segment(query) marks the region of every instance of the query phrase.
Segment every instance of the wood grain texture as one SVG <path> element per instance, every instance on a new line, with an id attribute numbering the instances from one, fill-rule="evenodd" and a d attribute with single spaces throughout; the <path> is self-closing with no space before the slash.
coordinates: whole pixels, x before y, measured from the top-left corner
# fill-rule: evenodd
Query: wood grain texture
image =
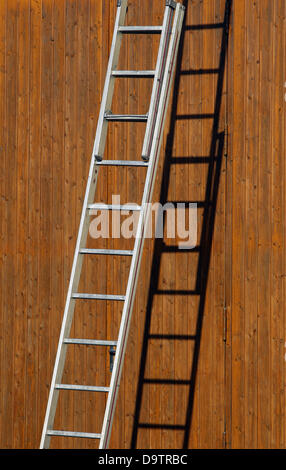
<path id="1" fill-rule="evenodd" d="M 243 2 L 235 2 L 234 9 L 232 42 L 233 56 L 231 72 L 232 80 L 232 107 L 229 127 L 232 131 L 231 139 L 232 179 L 232 272 L 231 327 L 232 408 L 231 447 L 268 448 L 285 448 L 285 429 L 283 405 L 285 398 L 284 382 L 285 366 L 282 349 L 285 317 L 284 290 L 281 273 L 285 271 L 285 242 L 281 242 L 283 235 L 285 192 L 285 171 L 284 167 L 285 139 L 283 127 L 285 118 L 285 103 L 282 89 L 283 83 L 282 72 L 285 68 L 285 55 L 279 51 L 286 37 L 282 30 L 282 17 L 285 23 L 285 6 L 278 2 L 261 1 L 253 3 L 250 8 L 243 9 Z"/>
<path id="2" fill-rule="evenodd" d="M 244 82 L 246 61 L 245 56 L 245 28 L 240 18 L 245 18 L 246 1 L 234 2 L 234 15 L 233 34 L 236 47 L 234 52 L 233 71 L 233 105 L 234 109 L 233 116 L 233 166 L 232 170 L 233 184 L 232 203 L 233 209 L 232 230 L 232 303 L 233 307 L 232 314 L 232 362 L 233 366 L 232 381 L 232 416 L 236 432 L 233 437 L 233 447 L 245 446 L 244 419 L 245 400 L 244 395 L 245 368 L 244 345 L 245 340 L 243 332 L 245 327 L 245 260 L 244 229 L 246 208 L 245 203 L 245 158 L 241 158 L 245 153 L 245 103 Z"/>
<path id="3" fill-rule="evenodd" d="M 41 49 L 39 45 L 41 42 L 41 2 L 35 0 L 31 0 L 30 9 L 30 58 L 29 105 L 30 124 L 29 143 L 29 183 L 28 188 L 29 194 L 28 237 L 29 241 L 28 254 L 28 277 L 27 281 L 28 299 L 27 322 L 27 352 L 26 356 L 27 394 L 30 398 L 26 402 L 25 406 L 26 412 L 26 429 L 25 434 L 26 440 L 25 447 L 30 448 L 35 446 L 35 435 L 39 435 L 41 427 L 40 421 L 44 419 L 44 412 L 39 399 L 42 395 L 39 391 L 40 384 L 38 378 L 40 357 L 39 352 L 39 339 L 40 309 L 38 308 L 41 294 L 39 290 L 39 274 L 40 266 L 39 259 L 40 243 L 39 228 L 40 206 L 39 190 L 40 172 L 41 138 L 41 98 L 40 91 L 41 76 L 40 59 Z M 38 158 L 34 158 L 35 154 Z"/>
<path id="4" fill-rule="evenodd" d="M 286 448 L 285 397 L 285 285 L 286 279 L 285 218 L 285 64 L 285 24 L 286 8 L 284 0 L 227 0 L 185 0 L 186 14 L 176 74 L 153 198 L 155 202 L 198 202 L 198 247 L 186 252 L 177 248 L 177 239 L 146 240 L 111 441 L 112 448 Z M 115 18 L 115 3 L 101 0 L 3 0 L 0 4 L 0 228 L 0 347 L 0 448 L 37 448 L 39 444 L 72 262 Z M 67 430 L 99 432 L 106 398 L 102 395 L 61 392 L 55 425 Z M 77 301 L 71 335 L 80 338 L 116 339 L 122 307 L 119 303 Z M 92 385 L 108 385 L 110 377 L 108 349 L 72 345 L 68 347 L 65 381 Z M 85 258 L 80 288 L 98 293 L 124 293 L 130 260 L 104 257 Z M 140 202 L 146 169 L 101 168 L 96 195 L 96 201 L 111 202 L 112 195 L 120 194 L 122 202 Z M 144 135 L 144 125 L 109 123 L 106 159 L 139 159 Z M 113 112 L 143 113 L 147 111 L 152 82 L 148 79 L 129 79 L 116 80 Z M 159 37 L 123 37 L 120 65 L 122 69 L 153 69 L 156 61 Z M 130 0 L 126 24 L 162 24 L 164 0 Z M 52 448 L 96 448 L 99 443 L 80 439 L 52 438 Z M 132 249 L 132 240 L 96 240 L 89 236 L 88 247 Z M 226 7 L 232 8 L 228 35 Z"/>

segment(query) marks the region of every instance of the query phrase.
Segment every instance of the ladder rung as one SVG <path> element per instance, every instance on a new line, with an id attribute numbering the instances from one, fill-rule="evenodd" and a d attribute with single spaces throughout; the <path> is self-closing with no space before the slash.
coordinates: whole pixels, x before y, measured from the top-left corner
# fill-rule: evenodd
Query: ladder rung
<path id="1" fill-rule="evenodd" d="M 104 340 L 100 340 L 80 339 L 74 339 L 66 338 L 65 340 L 64 338 L 64 343 L 67 344 L 87 345 L 102 346 L 115 346 L 117 345 L 117 341 Z"/>
<path id="2" fill-rule="evenodd" d="M 137 122 L 144 122 L 148 120 L 148 114 L 142 115 L 134 115 L 130 114 L 130 115 L 113 114 L 105 113 L 104 118 L 109 121 L 115 121 L 132 122 L 136 121 Z"/>
<path id="3" fill-rule="evenodd" d="M 133 251 L 131 250 L 122 250 L 102 249 L 81 249 L 80 252 L 82 254 L 102 255 L 108 255 L 127 256 L 131 256 L 133 255 Z"/>
<path id="4" fill-rule="evenodd" d="M 108 255 L 127 256 L 131 256 L 133 255 L 133 251 L 129 250 L 121 250 L 101 249 L 81 249 L 80 252 L 82 254 L 102 255 Z"/>
<path id="5" fill-rule="evenodd" d="M 88 210 L 111 210 L 130 211 L 140 211 L 141 209 L 141 207 L 135 204 L 134 205 L 130 204 L 132 205 L 125 204 L 127 205 L 112 205 L 96 203 L 97 204 L 91 204 L 87 206 Z"/>
<path id="6" fill-rule="evenodd" d="M 119 32 L 126 34 L 130 33 L 135 34 L 148 34 L 152 33 L 159 34 L 162 32 L 162 26 L 122 26 L 118 28 Z"/>
<path id="7" fill-rule="evenodd" d="M 148 166 L 148 162 L 141 161 L 137 160 L 139 161 L 118 160 L 105 160 L 101 161 L 97 161 L 98 166 L 99 165 L 106 166 L 127 166 L 142 167 L 146 167 Z"/>
<path id="8" fill-rule="evenodd" d="M 56 384 L 55 387 L 56 389 L 65 390 L 85 391 L 94 392 L 109 392 L 109 387 L 89 386 L 82 385 L 62 384 Z"/>
<path id="9" fill-rule="evenodd" d="M 82 438 L 99 439 L 101 438 L 101 434 L 91 433 L 78 432 L 64 431 L 52 430 L 48 430 L 46 435 L 53 436 L 71 437 L 78 438 Z"/>
<path id="10" fill-rule="evenodd" d="M 155 76 L 155 72 L 154 70 L 134 71 L 121 70 L 119 71 L 114 71 L 113 70 L 112 75 L 116 77 L 129 78 L 127 77 L 136 78 L 153 77 Z"/>
<path id="11" fill-rule="evenodd" d="M 125 300 L 125 296 L 118 295 L 114 295 L 96 294 L 91 294 L 79 293 L 75 293 L 71 295 L 73 299 L 85 299 L 104 300 L 114 300 L 123 301 Z"/>

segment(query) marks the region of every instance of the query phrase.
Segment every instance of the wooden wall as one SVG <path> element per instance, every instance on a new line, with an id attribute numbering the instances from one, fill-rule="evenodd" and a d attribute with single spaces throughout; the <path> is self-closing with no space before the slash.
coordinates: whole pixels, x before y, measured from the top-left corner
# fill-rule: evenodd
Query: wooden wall
<path id="1" fill-rule="evenodd" d="M 198 202 L 198 247 L 190 252 L 179 251 L 174 240 L 150 240 L 146 241 L 111 443 L 113 448 L 282 448 L 286 446 L 285 393 L 285 169 L 285 2 L 281 0 L 184 0 L 187 11 L 174 88 L 153 201 Z M 92 0 L 0 0 L 0 196 L 1 211 L 0 274 L 1 292 L 0 315 L 0 448 L 38 448 L 69 278 L 114 23 L 115 2 Z M 62 391 L 55 426 L 71 430 L 99 432 L 105 398 Z M 100 305 L 83 302 L 77 304 L 72 332 L 77 337 L 115 339 L 121 307 L 115 304 Z M 95 385 L 106 385 L 110 377 L 107 351 L 88 347 L 70 347 L 64 380 Z M 124 290 L 129 264 L 126 260 L 87 260 L 84 266 L 81 288 L 88 292 L 121 294 Z M 122 202 L 140 202 L 145 170 L 102 170 L 96 196 L 97 201 L 111 201 L 112 194 L 121 194 Z M 110 124 L 105 158 L 139 158 L 144 131 L 143 125 Z M 113 112 L 146 113 L 150 82 L 120 79 L 115 90 Z M 158 39 L 138 37 L 132 41 L 125 38 L 120 61 L 121 68 L 150 69 L 155 65 Z M 129 0 L 128 24 L 161 24 L 163 15 L 163 0 Z M 130 246 L 131 240 L 94 240 L 89 237 L 89 246 L 124 248 Z M 52 441 L 52 447 L 94 447 L 97 443 L 58 438 Z"/>
<path id="2" fill-rule="evenodd" d="M 285 224 L 285 21 L 285 2 L 262 0 L 258 2 L 235 1 L 230 54 L 230 71 L 232 78 L 229 91 L 230 103 L 229 125 L 231 130 L 230 146 L 229 193 L 228 216 L 231 245 L 228 249 L 227 273 L 232 283 L 228 285 L 227 304 L 231 321 L 231 332 L 228 355 L 232 371 L 232 382 L 229 386 L 232 399 L 229 432 L 233 447 L 285 447 Z"/>

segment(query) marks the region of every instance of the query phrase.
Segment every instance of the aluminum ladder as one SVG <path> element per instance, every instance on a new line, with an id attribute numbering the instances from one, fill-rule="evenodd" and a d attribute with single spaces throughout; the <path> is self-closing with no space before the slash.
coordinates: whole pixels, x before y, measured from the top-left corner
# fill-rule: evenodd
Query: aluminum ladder
<path id="1" fill-rule="evenodd" d="M 124 26 L 128 0 L 117 0 L 117 10 L 110 54 L 93 150 L 77 240 L 60 335 L 41 439 L 40 448 L 49 448 L 52 435 L 75 438 L 98 439 L 100 450 L 108 447 L 119 386 L 136 288 L 143 248 L 149 202 L 151 202 L 165 119 L 176 61 L 185 8 L 179 3 L 172 0 L 166 0 L 163 26 Z M 96 185 L 100 166 L 106 165 L 147 167 L 146 177 L 141 206 L 130 206 L 130 210 L 140 210 L 133 250 L 129 252 L 121 250 L 98 250 L 85 248 L 88 233 L 91 211 L 103 209 L 120 210 L 121 206 L 108 206 L 94 203 Z M 102 387 L 61 384 L 67 349 L 70 344 L 74 344 L 116 347 L 113 367 L 109 387 Z M 53 426 L 60 390 L 92 391 L 96 393 L 108 393 L 101 433 L 53 430 Z M 73 339 L 69 337 L 75 306 L 75 302 L 79 299 L 112 300 L 124 301 L 117 341 Z M 132 256 L 125 296 L 77 293 L 84 255 L 111 255 Z M 146 121 L 146 128 L 141 160 L 131 161 L 104 160 L 103 158 L 109 121 Z M 115 77 L 153 77 L 153 85 L 148 115 L 114 115 L 111 111 Z M 117 71 L 121 42 L 123 34 L 161 34 L 156 67 L 155 71 Z"/>

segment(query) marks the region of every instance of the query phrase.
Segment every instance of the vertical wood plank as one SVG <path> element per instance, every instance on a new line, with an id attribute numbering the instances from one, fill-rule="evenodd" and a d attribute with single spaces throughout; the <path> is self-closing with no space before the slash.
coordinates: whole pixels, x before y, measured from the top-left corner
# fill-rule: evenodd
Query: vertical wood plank
<path id="1" fill-rule="evenodd" d="M 29 1 L 18 2 L 17 17 L 18 17 L 17 38 L 18 47 L 17 52 L 17 68 L 16 72 L 17 80 L 17 126 L 16 130 L 17 134 L 17 168 L 16 185 L 17 189 L 16 210 L 17 223 L 16 268 L 17 283 L 15 313 L 14 312 L 15 326 L 14 342 L 13 347 L 15 352 L 14 365 L 14 375 L 13 379 L 15 384 L 13 400 L 13 421 L 14 433 L 13 446 L 17 448 L 23 447 L 24 443 L 25 421 L 25 388 L 26 382 L 25 371 L 26 365 L 25 354 L 26 332 L 27 293 L 26 289 L 27 269 L 27 238 L 26 236 L 28 224 L 28 193 L 27 189 L 28 175 L 28 166 L 29 148 L 28 141 L 29 119 L 28 106 L 29 100 L 28 96 L 29 92 Z"/>
<path id="2" fill-rule="evenodd" d="M 245 443 L 244 419 L 245 413 L 245 403 L 244 399 L 245 387 L 245 350 L 244 339 L 245 317 L 245 291 L 244 287 L 245 271 L 245 248 L 244 235 L 245 213 L 245 126 L 244 118 L 245 112 L 245 91 L 244 87 L 245 65 L 245 1 L 234 2 L 234 14 L 233 35 L 236 48 L 233 63 L 233 80 L 234 84 L 233 97 L 233 162 L 232 173 L 233 177 L 232 206 L 233 217 L 232 230 L 232 362 L 233 366 L 232 373 L 232 390 L 233 400 L 232 417 L 232 439 L 233 447 L 244 447 Z"/>
<path id="3" fill-rule="evenodd" d="M 151 257 L 150 248 L 152 245 L 152 240 L 146 239 L 145 241 L 137 289 L 137 303 L 136 307 L 138 314 L 137 330 L 136 331 L 137 341 L 136 345 L 137 353 L 138 369 L 133 395 L 134 399 L 133 404 L 133 408 L 138 399 L 137 394 L 141 392 L 139 418 L 143 422 L 150 422 L 150 410 L 151 406 L 150 399 L 150 386 L 144 386 L 142 390 L 141 376 L 143 367 L 145 376 L 150 376 L 148 357 L 141 358 L 146 339 L 146 325 L 149 314 L 148 310 L 148 291 L 146 287 L 150 281 L 150 271 Z M 148 39 L 147 47 L 145 47 L 145 42 L 139 45 L 138 55 L 135 48 L 134 55 L 140 57 L 140 69 L 152 69 L 153 63 L 153 58 L 149 51 L 152 50 L 152 38 Z M 137 429 L 137 448 L 144 448 L 150 445 L 150 429 Z M 140 1 L 140 16 L 137 12 L 136 22 L 141 21 L 141 24 L 147 24 L 151 16 L 153 20 L 152 10 L 145 8 L 145 2 Z M 146 94 L 146 81 L 140 79 L 138 93 L 138 100 L 146 106 L 149 95 Z M 137 415 L 135 414 L 129 431 L 131 436 L 130 447 L 135 445 L 132 440 L 135 426 L 136 426 Z M 143 170 L 142 176 L 138 184 L 138 194 L 143 195 L 143 183 L 146 172 Z M 140 158 L 141 147 L 137 148 L 138 155 L 135 158 Z M 151 90 L 152 82 L 148 80 L 148 84 Z M 135 413 L 139 412 L 136 407 Z"/>
<path id="4" fill-rule="evenodd" d="M 283 127 L 284 123 L 282 106 L 285 74 L 285 68 L 283 68 L 283 42 L 285 45 L 285 32 L 283 33 L 283 4 L 279 0 L 274 2 L 271 25 L 272 37 L 272 58 L 271 103 L 271 138 L 272 162 L 271 201 L 272 237 L 271 252 L 272 256 L 271 265 L 271 315 L 270 320 L 271 342 L 271 362 L 270 366 L 271 380 L 271 427 L 270 448 L 283 448 L 285 441 L 285 430 L 283 424 L 285 420 L 284 393 L 285 365 L 284 348 L 285 344 L 284 331 L 284 310 L 285 300 L 283 288 L 283 275 L 285 266 L 283 262 L 283 252 L 285 248 L 284 228 L 285 222 L 285 205 L 284 201 L 285 187 L 283 176 L 285 172 L 285 161 L 283 157 L 285 150 L 283 143 Z"/>
<path id="5" fill-rule="evenodd" d="M 257 200 L 258 180 L 258 158 L 257 149 L 259 144 L 258 105 L 258 91 L 256 79 L 259 73 L 259 19 L 258 4 L 253 3 L 246 18 L 247 64 L 246 95 L 247 97 L 246 106 L 246 198 L 245 202 L 246 206 L 245 241 L 245 310 L 247 314 L 245 318 L 245 358 L 246 362 L 245 379 L 245 400 L 246 404 L 245 413 L 245 446 L 251 448 L 255 448 L 257 444 L 257 334 L 257 256 L 258 234 L 257 214 L 258 212 Z"/>
<path id="6" fill-rule="evenodd" d="M 92 148 L 92 143 L 87 141 L 87 127 L 89 103 L 88 100 L 89 69 L 88 65 L 89 55 L 89 0 L 79 1 L 76 18 L 77 24 L 77 29 L 75 39 L 76 46 L 75 81 L 75 86 L 77 90 L 76 103 L 76 114 L 75 119 L 77 124 L 75 134 L 77 150 L 75 165 L 76 169 L 76 222 L 78 231 L 90 162 L 90 156 Z M 89 364 L 87 360 L 88 348 L 80 347 L 76 353 L 74 366 L 76 377 L 76 383 L 82 383 L 86 384 L 93 383 L 92 378 L 89 383 L 87 375 Z M 75 429 L 90 431 L 90 426 L 87 414 L 87 406 L 88 394 L 81 394 L 80 392 L 74 396 L 77 401 L 76 409 L 77 411 L 77 419 L 75 423 Z M 74 324 L 78 336 L 82 338 L 86 337 L 85 319 L 81 316 L 75 315 Z M 81 284 L 86 293 L 91 282 L 88 282 L 88 273 L 86 269 L 82 269 Z M 87 440 L 81 439 L 76 442 L 77 448 L 86 448 Z M 84 266 L 88 263 L 89 259 L 84 259 Z"/>
<path id="7" fill-rule="evenodd" d="M 77 121 L 77 98 L 78 94 L 77 79 L 77 63 L 78 59 L 77 52 L 78 10 L 78 1 L 74 1 L 66 0 L 65 5 L 66 24 L 65 33 L 65 102 L 64 111 L 65 115 L 64 144 L 65 163 L 64 172 L 65 181 L 64 192 L 64 241 L 65 265 L 64 278 L 65 296 L 66 296 L 71 270 L 79 222 L 78 214 L 77 193 L 77 140 L 76 142 L 78 124 Z M 62 421 L 67 429 L 75 429 L 78 422 L 76 414 L 76 401 L 74 393 L 62 393 Z M 65 372 L 73 384 L 77 373 L 74 368 L 76 351 L 80 348 L 75 347 L 68 350 L 68 360 L 66 364 Z M 56 444 L 69 448 L 73 448 L 76 444 L 76 439 L 66 439 L 60 438 L 54 440 Z M 71 333 L 72 337 L 74 330 L 74 324 Z"/>
<path id="8" fill-rule="evenodd" d="M 63 247 L 64 245 L 64 194 L 65 180 L 64 175 L 65 161 L 64 140 L 65 142 L 64 129 L 65 92 L 65 2 L 59 3 L 53 0 L 53 22 L 51 40 L 53 44 L 53 67 L 52 86 L 53 100 L 51 104 L 52 120 L 52 161 L 53 171 L 52 194 L 52 211 L 53 217 L 52 240 L 52 252 L 53 254 L 51 267 L 52 271 L 51 288 L 52 292 L 52 313 L 53 313 L 51 325 L 51 360 L 53 365 L 56 355 L 56 351 L 63 314 L 66 291 L 66 286 L 64 283 L 64 270 L 65 272 Z M 61 415 L 61 407 L 59 403 L 58 415 Z"/>
<path id="9" fill-rule="evenodd" d="M 39 383 L 41 400 L 47 400 L 53 364 L 50 355 L 50 330 L 52 322 L 50 314 L 52 293 L 51 288 L 52 242 L 52 181 L 53 177 L 52 158 L 52 105 L 53 95 L 52 91 L 53 61 L 52 23 L 53 17 L 52 2 L 49 0 L 43 0 L 42 5 L 42 11 L 41 34 L 42 38 L 41 61 L 41 102 L 42 106 L 41 133 L 41 142 L 42 150 L 40 160 L 40 188 L 39 192 L 40 202 L 40 248 L 39 271 L 39 290 L 41 294 L 40 324 L 39 327 Z M 44 358 L 49 358 L 49 364 L 45 364 Z"/>
<path id="10" fill-rule="evenodd" d="M 182 339 L 183 334 L 189 334 L 188 327 L 188 294 L 184 295 L 174 295 L 174 319 L 173 330 L 168 333 L 174 336 L 174 340 L 168 340 L 173 347 L 174 363 L 174 399 L 173 420 L 174 430 L 169 432 L 169 439 L 172 438 L 176 448 L 182 447 L 184 436 L 184 429 L 180 428 L 185 426 L 188 406 L 188 393 L 191 386 L 188 382 L 190 378 L 190 364 L 188 352 L 189 348 L 189 340 Z M 181 63 L 178 61 L 177 67 L 182 66 L 187 75 L 183 75 L 183 70 L 177 71 L 180 73 L 179 90 L 174 90 L 174 94 L 178 92 L 178 98 L 177 105 L 181 113 L 187 116 L 190 112 L 190 104 L 187 98 L 190 94 L 190 77 L 187 73 L 193 65 L 190 59 L 190 43 L 188 40 L 188 35 L 183 30 L 184 40 L 182 44 L 183 50 L 181 51 L 182 57 Z M 175 281 L 174 285 L 175 291 L 188 291 L 188 272 L 192 263 L 190 261 L 195 258 L 192 252 L 183 250 L 176 254 L 176 260 L 172 275 Z M 181 157 L 188 157 L 190 154 L 189 150 L 190 144 L 188 131 L 189 125 L 189 121 L 187 117 L 181 121 L 177 121 L 175 127 L 175 144 L 172 154 L 172 158 Z M 175 165 L 172 166 L 176 168 L 174 182 L 176 188 L 175 197 L 175 201 L 187 201 L 192 198 L 189 185 L 185 178 L 188 174 L 188 170 L 185 165 Z M 188 203 L 182 211 L 178 209 L 176 211 L 177 230 L 178 228 L 178 217 L 182 217 L 184 211 L 186 229 L 188 226 Z M 176 234 L 176 245 L 183 240 L 178 240 L 179 234 Z M 188 24 L 186 17 L 185 24 Z M 187 383 L 179 383 L 184 381 Z"/>
<path id="11" fill-rule="evenodd" d="M 5 245 L 5 220 L 4 216 L 6 208 L 5 175 L 6 142 L 6 60 L 6 17 L 7 13 L 6 2 L 1 2 L 0 7 L 0 120 L 2 124 L 0 132 L 0 209 L 2 215 L 0 225 L 0 282 L 1 290 L 3 293 L 6 283 L 4 268 L 5 264 L 5 253 L 4 249 Z M 5 367 L 4 333 L 5 317 L 4 308 L 5 310 L 4 296 L 1 296 L 0 307 L 0 370 L 3 371 Z M 0 399 L 0 433 L 3 437 L 4 421 L 3 404 L 4 394 L 6 390 L 4 386 L 1 388 Z M 2 445 L 2 437 L 1 439 L 1 447 Z M 3 383 L 1 375 L 1 382 Z"/>
<path id="12" fill-rule="evenodd" d="M 6 121 L 6 133 L 5 174 L 6 174 L 4 191 L 5 197 L 5 205 L 4 218 L 5 240 L 3 251 L 5 253 L 3 269 L 5 284 L 5 288 L 3 292 L 3 357 L 4 365 L 2 371 L 3 377 L 6 377 L 2 400 L 3 413 L 2 418 L 5 425 L 5 432 L 2 439 L 2 445 L 5 449 L 12 445 L 14 437 L 13 434 L 13 414 L 14 374 L 14 366 L 15 352 L 13 348 L 13 333 L 17 328 L 15 320 L 17 269 L 17 259 L 15 255 L 17 251 L 17 225 L 16 213 L 17 187 L 16 183 L 17 179 L 17 98 L 16 94 L 17 86 L 17 79 L 13 78 L 17 76 L 17 53 L 18 47 L 17 24 L 17 1 L 6 3 L 7 12 L 6 21 L 6 99 L 5 103 Z"/>
<path id="13" fill-rule="evenodd" d="M 124 378 L 123 386 L 124 394 L 124 440 L 123 444 L 125 448 L 129 445 L 129 430 L 132 428 L 134 404 L 133 398 L 136 393 L 136 382 L 133 378 L 137 376 L 138 366 L 138 295 L 135 295 L 131 325 L 129 332 L 127 349 L 125 357 L 125 365 L 123 374 Z M 139 99 L 139 80 L 129 79 L 122 79 L 120 82 L 120 91 L 127 94 L 127 113 L 140 114 Z M 122 182 L 126 189 L 120 186 L 120 194 L 126 193 L 124 201 L 133 202 L 137 201 L 140 202 L 139 189 L 139 173 L 137 168 L 131 168 L 124 171 L 126 179 Z M 130 127 L 127 145 L 127 158 L 131 160 L 133 159 L 140 159 L 138 140 L 139 133 L 136 128 L 136 124 Z M 128 42 L 128 50 L 127 69 L 131 71 L 134 63 L 138 63 L 138 69 L 144 69 L 145 64 L 142 64 L 140 46 L 130 40 Z M 136 1 L 136 9 L 130 5 L 127 15 L 129 24 L 136 24 L 138 17 L 142 11 L 142 5 L 140 1 Z M 129 271 L 128 267 L 130 263 L 124 263 L 124 257 L 120 266 L 120 275 L 127 280 Z M 126 280 L 122 286 L 125 292 L 126 286 Z M 138 290 L 139 285 L 137 285 L 137 294 Z"/>
<path id="14" fill-rule="evenodd" d="M 203 3 L 199 1 L 194 1 L 188 7 L 188 14 L 186 22 L 187 28 L 194 28 L 185 32 L 189 46 L 190 61 L 189 66 L 190 76 L 188 77 L 190 98 L 189 113 L 192 115 L 198 115 L 202 114 L 202 97 L 203 75 L 199 73 L 192 74 L 191 70 L 198 71 L 203 69 L 203 42 L 204 32 L 199 27 L 205 23 L 203 12 Z M 203 184 L 205 172 L 205 163 L 201 164 L 198 163 L 199 158 L 205 156 L 202 147 L 202 119 L 188 120 L 189 147 L 189 151 L 187 155 L 190 159 L 190 164 L 186 163 L 188 170 L 188 177 L 189 197 L 191 201 L 202 201 L 204 198 L 204 189 Z M 192 407 L 190 428 L 184 431 L 189 434 L 189 440 L 188 444 L 190 448 L 195 448 L 199 447 L 200 432 L 200 379 L 199 374 L 197 372 L 195 390 L 193 383 L 190 383 L 188 394 L 188 406 Z M 198 317 L 199 305 L 200 299 L 199 295 L 188 295 L 188 329 L 190 335 L 196 335 L 196 325 Z M 189 255 L 188 278 L 188 288 L 191 292 L 196 286 L 199 258 L 193 252 Z M 196 366 L 194 362 L 195 342 L 197 338 L 189 341 L 188 350 L 188 354 L 190 358 L 190 379 L 193 368 Z M 202 210 L 198 210 L 197 244 L 200 244 L 200 238 L 202 219 Z M 185 71 L 185 64 L 183 61 L 182 67 Z"/>
<path id="15" fill-rule="evenodd" d="M 234 47 L 235 48 L 233 31 L 234 25 L 234 18 L 233 1 L 231 4 L 231 14 L 229 20 L 229 39 L 227 59 L 226 77 L 227 83 L 226 112 L 226 151 L 227 152 L 225 182 L 226 187 L 225 200 L 225 261 L 224 276 L 225 280 L 224 293 L 224 326 L 226 331 L 225 338 L 225 432 L 225 448 L 231 448 L 232 444 L 232 242 L 233 238 L 232 229 L 232 216 L 233 206 L 232 202 L 233 180 L 232 176 L 233 160 L 233 127 L 232 125 L 234 112 L 233 101 L 233 92 L 234 88 L 233 75 Z"/>
<path id="16" fill-rule="evenodd" d="M 214 287 L 213 274 L 214 267 L 212 261 L 208 267 L 208 272 L 202 272 L 200 282 L 200 305 L 202 301 L 203 290 L 207 288 L 206 296 L 203 302 L 203 311 L 199 308 L 198 315 L 203 315 L 203 321 L 199 360 L 200 368 L 199 376 L 200 398 L 200 435 L 199 446 L 202 448 L 207 448 L 211 446 L 213 435 L 213 409 L 212 396 L 213 378 L 212 360 L 214 337 L 212 324 L 213 314 L 213 301 L 211 293 Z M 209 156 L 212 139 L 212 132 L 214 121 L 214 106 L 215 86 L 213 74 L 203 74 L 202 79 L 202 140 L 201 144 L 202 154 Z M 214 33 L 213 29 L 207 29 L 203 34 L 202 70 L 214 67 Z M 215 22 L 214 17 L 214 7 L 215 5 L 213 1 L 208 1 L 203 3 L 203 24 L 212 24 Z M 202 179 L 203 202 L 205 200 L 210 190 L 208 178 L 207 176 L 210 170 L 210 166 L 208 165 L 202 169 L 201 177 Z M 207 257 L 210 256 L 210 249 L 207 238 L 201 241 L 206 243 L 201 248 L 205 252 Z M 208 209 L 205 207 L 204 218 L 208 213 Z M 202 269 L 205 268 L 204 261 L 205 257 L 203 254 L 203 262 Z M 208 277 L 207 287 L 205 285 Z"/>
<path id="17" fill-rule="evenodd" d="M 283 136 L 284 134 L 283 144 L 284 154 L 286 147 L 286 119 L 285 112 L 284 110 L 283 119 Z M 285 70 L 286 64 L 286 38 L 284 33 L 282 43 L 283 41 L 283 49 L 284 51 L 282 59 L 283 61 L 283 70 Z M 285 31 L 286 21 L 286 3 L 282 8 L 281 12 L 283 19 L 283 31 Z M 284 276 L 283 288 L 284 298 L 285 300 L 286 286 L 286 277 Z M 285 440 L 284 441 L 284 448 L 286 445 L 286 422 L 283 427 L 284 431 Z M 284 252 L 283 256 L 284 262 L 284 267 L 286 264 L 286 250 L 284 247 Z M 284 390 L 284 407 L 285 409 L 286 397 L 286 390 Z M 284 326 L 283 331 L 286 332 L 285 325 L 286 319 L 284 311 Z M 284 191 L 284 208 L 286 203 L 286 194 Z M 286 167 L 283 176 L 283 178 L 286 177 Z M 286 84 L 284 80 L 284 90 L 285 92 Z M 286 96 L 284 92 L 284 99 L 286 103 Z M 285 228 L 284 230 L 284 240 L 285 238 Z M 286 341 L 284 345 L 286 349 Z M 285 375 L 285 369 L 284 372 Z"/>
<path id="18" fill-rule="evenodd" d="M 215 89 L 214 92 L 214 109 L 217 114 L 214 121 L 212 143 L 216 156 L 217 160 L 214 165 L 213 172 L 212 204 L 216 206 L 214 217 L 212 256 L 214 267 L 214 287 L 213 300 L 214 304 L 213 325 L 214 344 L 213 349 L 214 376 L 212 397 L 214 402 L 213 409 L 213 433 L 212 448 L 220 448 L 224 446 L 224 436 L 225 412 L 224 405 L 225 401 L 224 378 L 225 371 L 224 342 L 224 286 L 225 284 L 224 273 L 225 218 L 225 180 L 224 176 L 226 169 L 226 165 L 225 156 L 223 155 L 224 149 L 221 133 L 225 133 L 225 98 L 227 82 L 226 79 L 226 56 L 225 58 L 227 44 L 226 29 L 226 24 L 224 27 L 216 30 L 215 36 L 215 44 L 213 68 L 219 70 L 218 74 L 214 74 Z M 228 5 L 220 1 L 216 1 L 214 15 L 216 25 L 217 24 L 223 23 L 226 18 Z"/>
<path id="19" fill-rule="evenodd" d="M 105 52 L 105 47 L 103 47 L 103 3 L 92 0 L 90 2 L 90 36 L 89 59 L 88 63 L 89 69 L 89 96 L 88 94 L 89 107 L 88 143 L 92 146 L 94 141 L 100 102 L 104 81 L 106 71 L 103 67 L 102 58 Z M 107 309 L 103 304 L 100 308 L 100 315 L 90 307 L 88 324 L 91 329 L 86 332 L 88 339 L 95 336 L 102 340 L 106 335 L 106 319 Z M 87 352 L 87 357 L 88 371 L 87 376 L 90 380 L 90 384 L 96 376 L 104 384 L 106 372 L 105 370 L 106 352 L 101 348 L 96 352 L 95 361 L 89 349 Z M 95 259 L 91 259 L 88 265 L 87 276 L 97 280 L 97 287 L 99 292 L 105 292 L 106 286 L 105 278 L 106 272 L 105 260 Z M 94 401 L 88 399 L 87 404 L 87 414 L 92 417 L 90 424 L 95 432 L 99 432 L 102 424 L 102 413 L 94 413 Z M 97 398 L 96 404 L 99 409 L 105 406 L 105 397 L 101 394 Z M 88 448 L 94 448 L 97 444 L 91 442 L 87 442 Z M 101 190 L 102 186 L 100 181 L 103 177 L 101 172 L 98 181 Z M 102 276 L 98 280 L 98 272 L 102 272 Z M 91 152 L 89 152 L 88 161 L 90 160 Z"/>
<path id="20" fill-rule="evenodd" d="M 258 349 L 258 418 L 259 422 L 258 435 L 258 448 L 270 448 L 270 432 L 271 412 L 270 375 L 270 345 L 271 293 L 271 225 L 268 220 L 271 215 L 271 190 L 272 172 L 270 155 L 272 142 L 270 131 L 272 123 L 271 106 L 271 80 L 273 79 L 271 50 L 273 46 L 271 28 L 273 9 L 273 3 L 261 0 L 260 5 L 260 81 L 259 98 L 260 102 L 259 125 L 260 134 L 259 167 L 258 212 L 258 224 L 259 228 L 258 239 Z"/>
<path id="21" fill-rule="evenodd" d="M 41 393 L 41 384 L 39 378 L 39 371 L 41 358 L 39 354 L 40 302 L 39 276 L 40 266 L 39 258 L 40 248 L 40 200 L 39 195 L 40 175 L 41 145 L 41 38 L 42 3 L 38 0 L 31 0 L 30 7 L 30 47 L 29 112 L 30 119 L 29 140 L 29 179 L 28 196 L 29 200 L 28 231 L 28 280 L 27 284 L 28 294 L 27 333 L 27 395 L 29 399 L 26 403 L 26 448 L 38 447 L 40 440 L 40 435 L 45 411 L 42 403 L 47 396 Z"/>

